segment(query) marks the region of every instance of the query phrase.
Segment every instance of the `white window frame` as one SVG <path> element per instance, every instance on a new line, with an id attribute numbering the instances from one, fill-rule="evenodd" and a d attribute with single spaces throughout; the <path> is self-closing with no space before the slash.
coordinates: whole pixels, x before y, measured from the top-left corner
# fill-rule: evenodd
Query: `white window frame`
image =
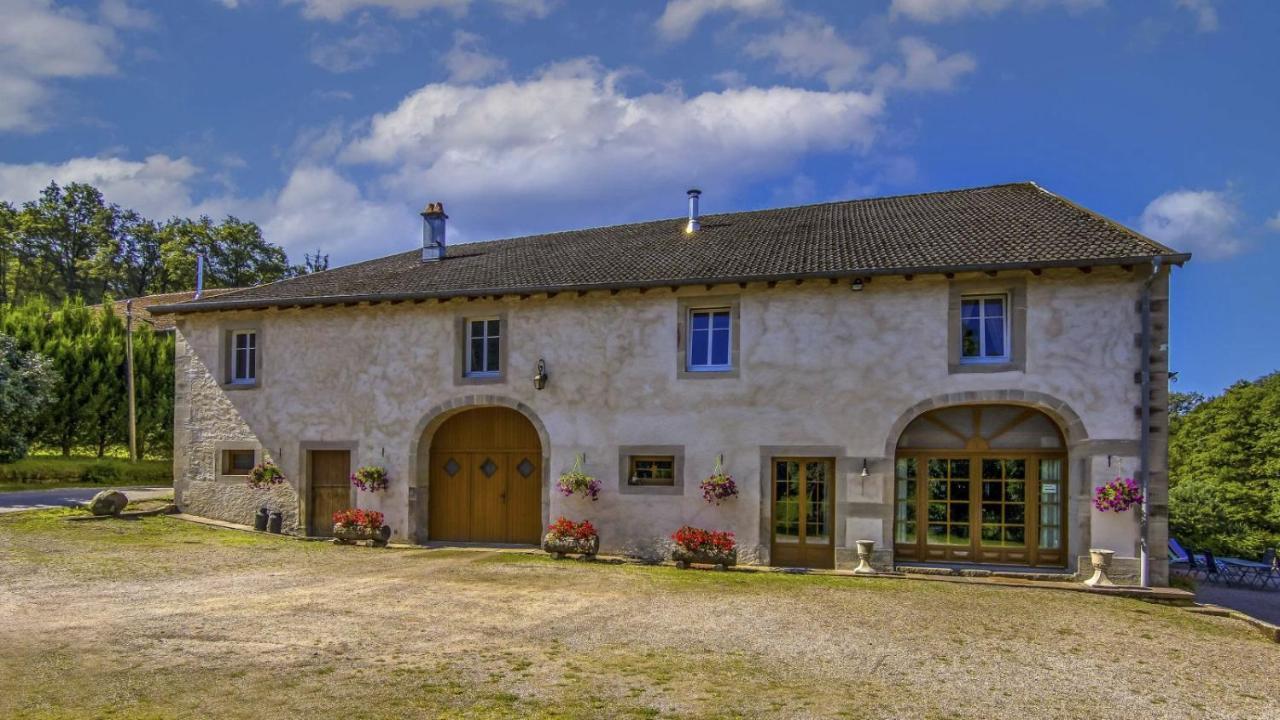
<path id="1" fill-rule="evenodd" d="M 964 364 L 996 364 L 1011 362 L 1012 335 L 1011 314 L 1011 298 L 1009 293 L 976 293 L 974 294 L 962 294 L 960 300 L 960 324 L 958 336 L 960 347 L 959 363 Z M 986 300 L 995 300 L 1000 300 L 1002 305 L 1003 339 L 1003 355 L 984 355 L 986 348 Z M 964 356 L 964 303 L 972 301 L 978 301 L 979 314 L 978 312 L 979 330 L 978 345 L 980 353 L 978 356 Z"/>
<path id="2" fill-rule="evenodd" d="M 260 350 L 258 346 L 258 332 L 253 329 L 244 329 L 231 331 L 231 345 L 229 354 L 231 367 L 229 383 L 233 385 L 253 385 L 257 383 L 257 363 Z M 238 339 L 244 336 L 248 336 L 250 340 L 247 346 L 243 349 L 244 365 L 241 365 L 242 350 L 239 346 Z M 247 370 L 247 374 L 241 373 Z"/>
<path id="3" fill-rule="evenodd" d="M 503 371 L 502 364 L 502 324 L 500 316 L 467 318 L 465 322 L 465 328 L 464 377 L 491 378 L 500 377 Z M 494 370 L 486 370 L 473 371 L 473 341 L 476 337 L 473 333 L 474 323 L 483 323 L 484 331 L 482 348 L 483 354 L 481 367 L 487 368 L 489 359 L 488 340 L 496 338 L 498 342 L 498 348 L 495 362 L 498 367 Z M 496 334 L 490 335 L 488 331 L 491 323 L 495 323 L 497 328 Z"/>
<path id="4" fill-rule="evenodd" d="M 724 307 L 695 307 L 688 310 L 687 322 L 686 353 L 686 371 L 691 372 L 725 372 L 733 370 L 733 307 Z M 716 364 L 711 362 L 713 357 L 714 321 L 715 314 L 724 313 L 728 318 L 727 339 L 727 348 L 728 362 L 723 364 Z M 706 355 L 708 363 L 700 365 L 694 364 L 694 340 L 695 336 L 694 321 L 695 316 L 701 314 L 710 315 L 706 341 Z"/>

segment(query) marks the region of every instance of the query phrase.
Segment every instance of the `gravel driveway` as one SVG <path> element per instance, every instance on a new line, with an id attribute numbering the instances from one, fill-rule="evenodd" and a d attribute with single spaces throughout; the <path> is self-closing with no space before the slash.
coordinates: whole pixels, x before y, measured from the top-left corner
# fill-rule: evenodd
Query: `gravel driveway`
<path id="1" fill-rule="evenodd" d="M 550 560 L 542 556 L 462 550 L 371 550 L 214 529 L 166 517 L 70 524 L 51 511 L 0 516 L 0 717 L 87 717 L 242 718 L 281 717 L 367 718 L 856 717 L 933 718 L 1272 718 L 1280 716 L 1273 680 L 1280 675 L 1280 646 L 1266 641 L 1244 623 L 1136 601 L 1074 593 L 918 581 L 704 571 Z"/>

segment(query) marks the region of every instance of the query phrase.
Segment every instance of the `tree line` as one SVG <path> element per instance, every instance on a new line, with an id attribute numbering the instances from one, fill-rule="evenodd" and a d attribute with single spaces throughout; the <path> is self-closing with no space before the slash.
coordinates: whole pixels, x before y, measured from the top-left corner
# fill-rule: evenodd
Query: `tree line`
<path id="1" fill-rule="evenodd" d="M 1221 395 L 1209 399 L 1197 393 L 1172 393 L 1170 400 L 1170 489 L 1169 493 L 1170 533 L 1191 550 L 1208 550 L 1226 556 L 1259 557 L 1266 549 L 1280 546 L 1280 371 L 1253 381 L 1239 381 Z"/>
<path id="2" fill-rule="evenodd" d="M 34 199 L 17 205 L 0 201 L 0 305 L 19 303 L 36 297 L 55 302 L 77 297 L 88 304 L 101 303 L 105 297 L 125 298 L 195 289 L 197 255 L 205 257 L 205 288 L 244 287 L 270 282 L 294 275 L 327 269 L 328 257 L 318 252 L 306 255 L 303 265 L 290 265 L 284 249 L 265 240 L 259 225 L 230 215 L 217 222 L 205 215 L 195 219 L 174 217 L 161 221 L 146 218 L 142 214 L 107 201 L 96 187 L 84 183 L 50 184 Z"/>

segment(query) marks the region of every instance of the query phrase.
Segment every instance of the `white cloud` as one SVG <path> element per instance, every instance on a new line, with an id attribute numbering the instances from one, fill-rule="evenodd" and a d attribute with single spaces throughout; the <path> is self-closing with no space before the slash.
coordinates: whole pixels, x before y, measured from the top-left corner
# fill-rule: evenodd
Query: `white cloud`
<path id="1" fill-rule="evenodd" d="M 409 205 L 371 200 L 364 195 L 356 185 L 331 168 L 314 165 L 303 165 L 294 169 L 282 190 L 273 198 L 263 202 L 261 226 L 268 240 L 285 248 L 291 258 L 300 258 L 303 253 L 318 247 L 332 256 L 336 264 L 362 259 L 373 255 L 414 249 L 420 239 L 420 219 Z"/>
<path id="2" fill-rule="evenodd" d="M 99 7 L 99 13 L 105 22 L 113 27 L 135 29 L 150 29 L 156 27 L 157 21 L 152 12 L 133 7 L 125 0 L 102 0 Z"/>
<path id="3" fill-rule="evenodd" d="M 0 28 L 0 130 L 37 130 L 46 122 L 44 111 L 53 94 L 50 82 L 59 79 L 112 75 L 117 70 L 113 57 L 119 44 L 115 32 L 109 24 L 98 24 L 82 11 L 61 7 L 49 0 L 5 0 Z M 103 13 L 108 21 L 138 22 L 136 11 L 119 2 L 103 4 Z"/>
<path id="4" fill-rule="evenodd" d="M 1184 190 L 1167 192 L 1151 201 L 1144 210 L 1139 221 L 1139 228 L 1141 232 L 1177 250 L 1198 254 L 1203 259 L 1224 259 L 1238 254 L 1246 248 L 1245 244 L 1237 235 L 1239 213 L 1236 205 L 1224 192 L 1204 190 Z"/>
<path id="5" fill-rule="evenodd" d="M 1196 17 L 1197 30 L 1204 33 L 1213 32 L 1220 26 L 1216 9 L 1211 0 L 1177 0 L 1177 6 L 1190 12 Z"/>
<path id="6" fill-rule="evenodd" d="M 1266 226 L 1270 229 L 1274 231 L 1280 232 L 1280 210 L 1276 214 L 1266 221 Z"/>
<path id="7" fill-rule="evenodd" d="M 618 74 L 605 72 L 595 62 L 582 60 L 553 66 L 532 78 L 481 87 L 431 83 L 408 95 L 395 110 L 372 117 L 367 132 L 348 145 L 339 158 L 347 164 L 369 164 L 381 173 L 379 184 L 387 194 L 417 203 L 438 198 L 458 209 L 456 223 L 478 237 L 537 229 L 580 226 L 679 211 L 686 183 L 703 183 L 709 208 L 748 182 L 786 177 L 800 159 L 816 152 L 856 151 L 872 145 L 884 99 L 875 93 L 812 91 L 785 87 L 728 89 L 689 97 L 677 91 L 628 95 L 617 86 Z"/>
<path id="8" fill-rule="evenodd" d="M 903 58 L 903 67 L 887 66 L 881 76 L 881 81 L 889 86 L 913 90 L 947 90 L 952 88 L 958 78 L 973 71 L 978 64 L 970 53 L 960 52 L 941 58 L 938 49 L 922 39 L 915 37 L 904 37 L 897 42 Z"/>
<path id="9" fill-rule="evenodd" d="M 400 44 L 399 34 L 392 28 L 381 24 L 372 19 L 368 14 L 363 14 L 355 24 L 355 30 L 352 34 L 338 40 L 314 44 L 309 54 L 310 61 L 323 69 L 336 73 L 346 73 L 370 67 L 379 54 L 398 51 Z"/>
<path id="10" fill-rule="evenodd" d="M 199 168 L 187 158 L 174 158 L 164 155 L 152 155 L 140 161 L 129 161 L 116 158 L 75 158 L 62 163 L 0 164 L 0 199 L 16 203 L 34 199 L 49 182 L 55 181 L 63 185 L 74 182 L 91 183 L 102 191 L 108 201 L 136 209 L 151 217 L 163 218 L 175 214 L 188 212 L 193 206 L 190 184 L 199 172 Z"/>
<path id="11" fill-rule="evenodd" d="M 691 35 L 704 18 L 711 14 L 723 11 L 729 11 L 752 17 L 758 17 L 778 14 L 782 10 L 783 4 L 782 0 L 669 0 L 662 14 L 656 23 L 659 33 L 668 40 L 683 40 Z"/>
<path id="12" fill-rule="evenodd" d="M 288 4 L 302 5 L 302 14 L 309 19 L 340 21 L 353 12 L 375 9 L 388 11 L 399 17 L 412 17 L 428 12 L 442 10 L 459 16 L 469 9 L 475 0 L 282 0 Z M 558 3 L 558 0 L 490 0 L 508 19 L 516 20 L 547 17 Z M 238 0 L 223 0 L 223 4 L 230 8 L 237 8 Z"/>
<path id="13" fill-rule="evenodd" d="M 994 15 L 1010 8 L 1020 8 L 1026 10 L 1040 9 L 1051 6 L 1061 6 L 1073 13 L 1106 5 L 1106 0 L 893 0 L 890 7 L 890 16 L 895 18 L 902 17 L 917 21 L 929 23 L 937 23 L 955 20 L 975 15 Z"/>
<path id="14" fill-rule="evenodd" d="M 454 34 L 454 41 L 452 47 L 444 56 L 444 64 L 449 74 L 449 80 L 455 83 L 470 84 L 502 74 L 506 69 L 507 61 L 482 51 L 482 37 L 458 29 Z"/>
<path id="15" fill-rule="evenodd" d="M 806 14 L 797 16 L 781 31 L 756 38 L 747 43 L 744 50 L 751 57 L 774 60 L 777 71 L 791 76 L 804 78 L 819 77 L 831 88 L 847 87 L 859 78 L 871 55 L 867 50 L 849 44 L 837 35 L 833 27 L 816 16 Z"/>

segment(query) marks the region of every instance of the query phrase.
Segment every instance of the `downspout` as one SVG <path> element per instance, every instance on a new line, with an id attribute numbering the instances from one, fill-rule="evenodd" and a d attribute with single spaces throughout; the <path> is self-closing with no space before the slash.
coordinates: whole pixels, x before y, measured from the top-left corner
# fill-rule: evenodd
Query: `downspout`
<path id="1" fill-rule="evenodd" d="M 1150 399 L 1151 387 L 1151 353 L 1152 349 L 1151 288 L 1160 271 L 1162 257 L 1154 256 L 1152 263 L 1152 272 L 1144 282 L 1141 300 L 1141 362 L 1140 369 L 1141 389 L 1139 453 L 1139 480 L 1142 496 L 1140 519 L 1140 586 L 1150 587 L 1149 523 L 1150 497 L 1149 483 L 1150 477 L 1150 429 L 1151 407 Z"/>

